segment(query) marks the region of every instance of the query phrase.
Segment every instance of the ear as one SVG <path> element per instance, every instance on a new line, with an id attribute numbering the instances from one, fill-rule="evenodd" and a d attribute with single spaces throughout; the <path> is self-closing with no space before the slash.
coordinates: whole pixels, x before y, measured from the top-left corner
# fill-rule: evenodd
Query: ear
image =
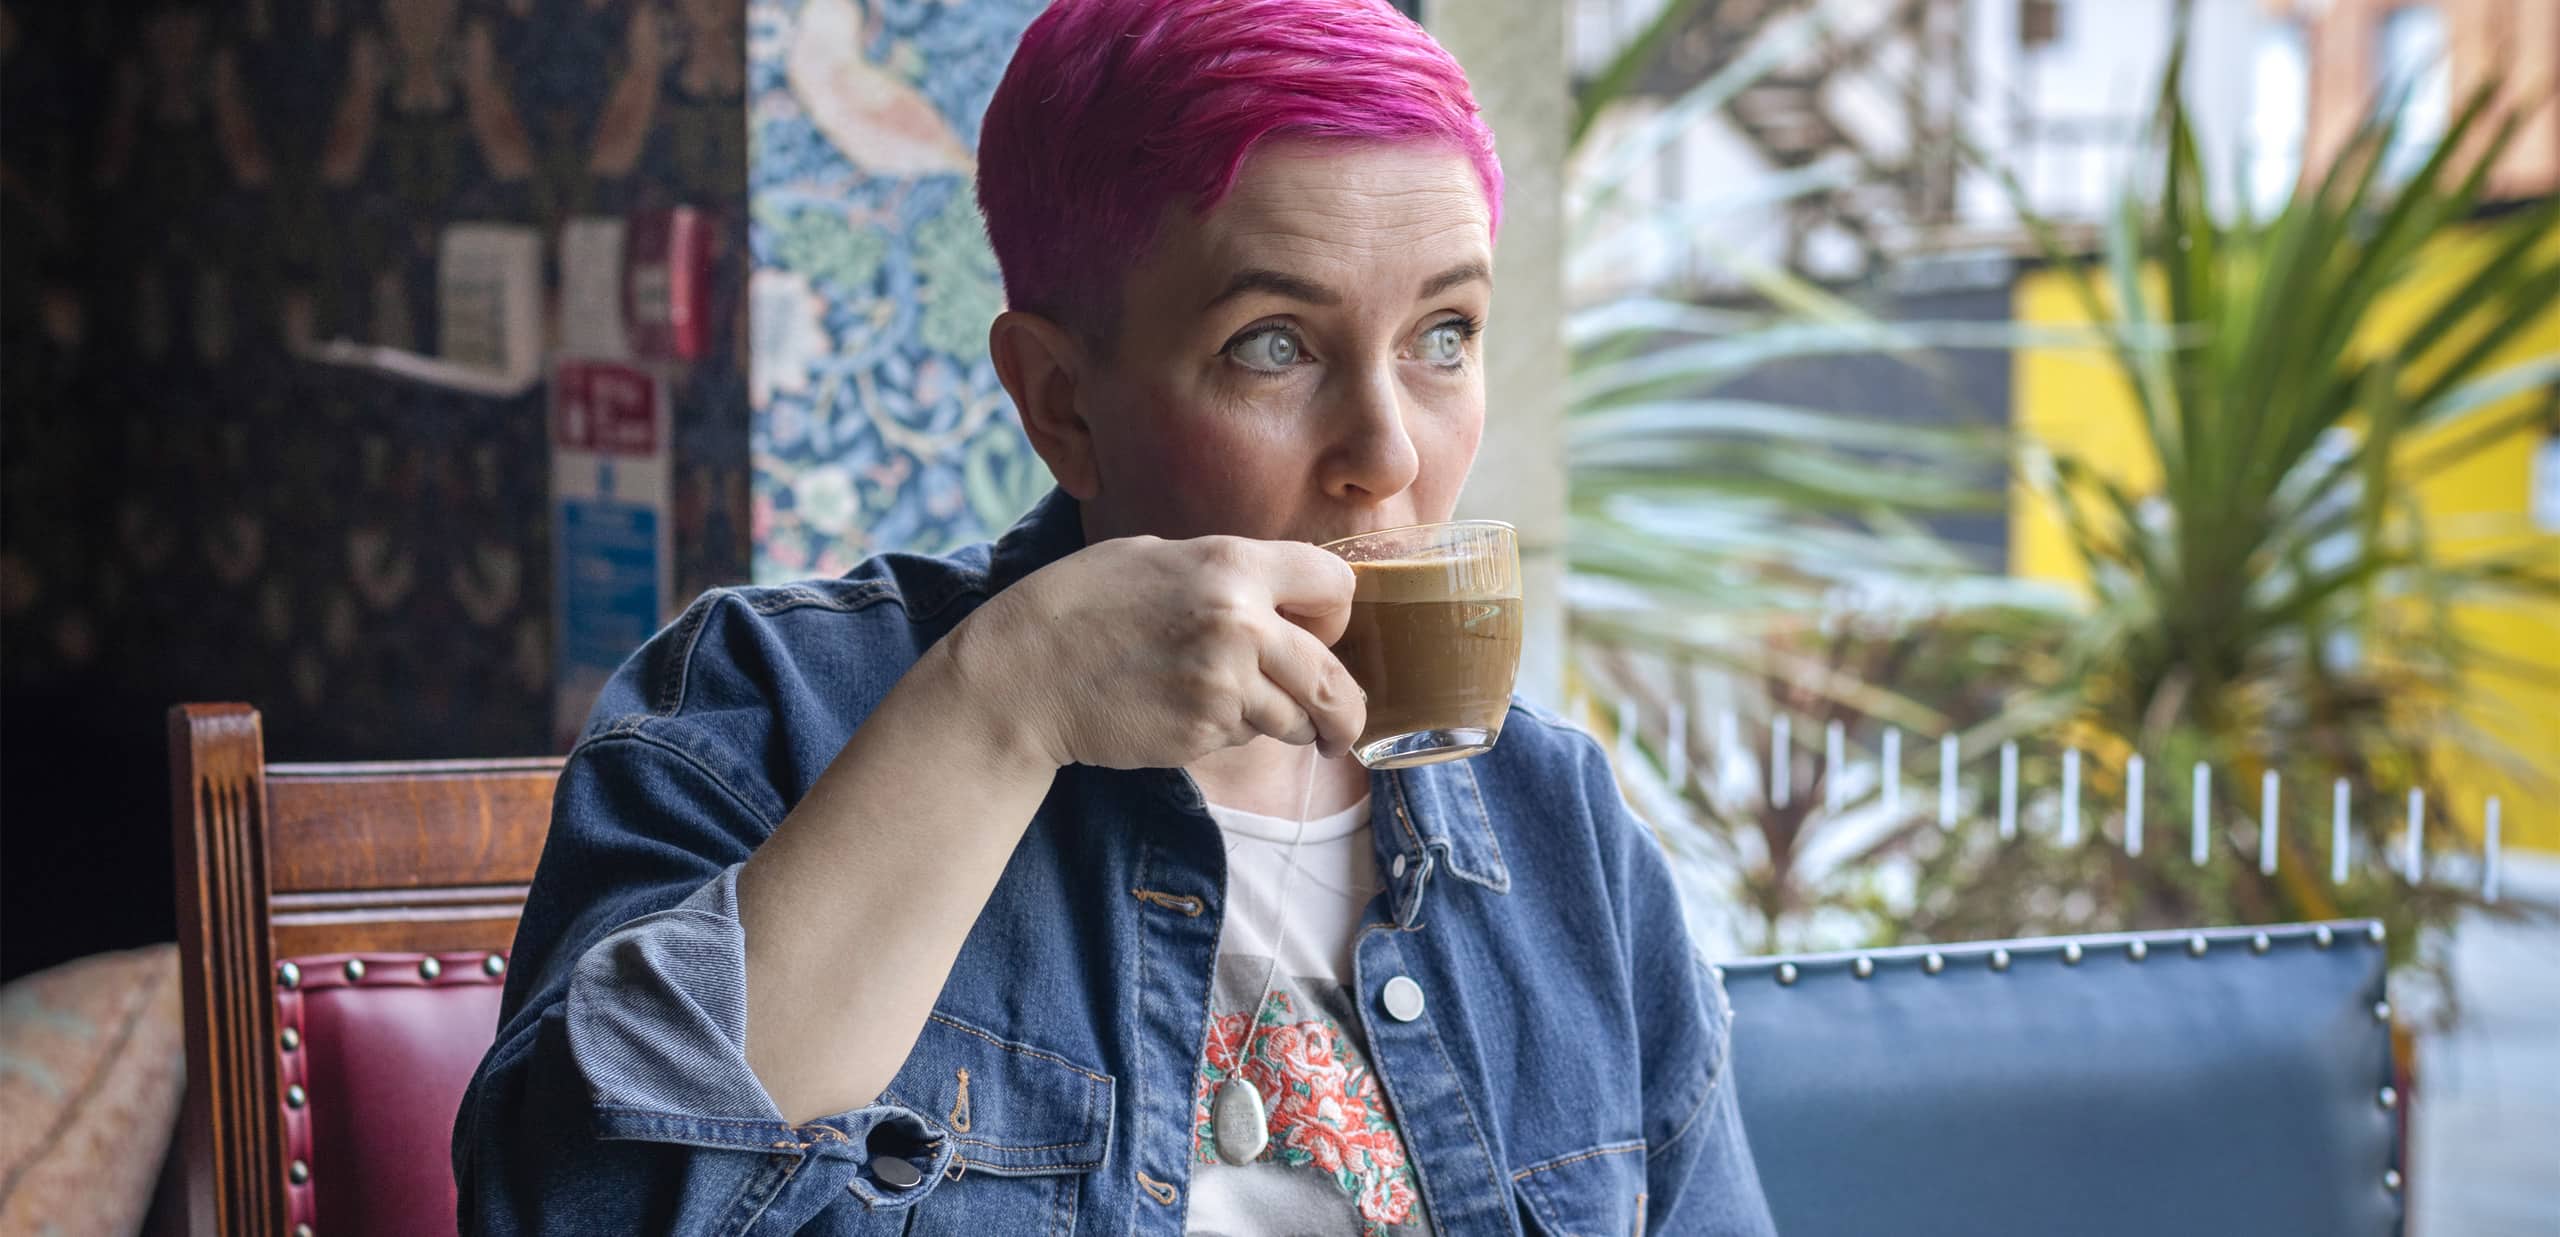
<path id="1" fill-rule="evenodd" d="M 1092 432 L 1078 405 L 1079 383 L 1088 358 L 1073 333 L 1048 318 L 1030 312 L 1009 310 L 1000 314 L 990 327 L 990 350 L 1000 382 L 1012 398 L 1032 446 L 1066 493 L 1080 501 L 1090 501 L 1100 490 Z"/>

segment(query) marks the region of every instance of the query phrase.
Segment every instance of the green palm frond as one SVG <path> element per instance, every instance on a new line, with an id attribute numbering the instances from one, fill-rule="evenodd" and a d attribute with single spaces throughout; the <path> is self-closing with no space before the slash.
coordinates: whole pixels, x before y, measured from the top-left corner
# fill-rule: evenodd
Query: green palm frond
<path id="1" fill-rule="evenodd" d="M 1766 753 L 1774 714 L 1794 715 L 1798 749 L 1840 720 L 1869 768 L 1883 727 L 1960 735 L 1970 756 L 2013 735 L 2064 733 L 2092 753 L 2089 795 L 2122 795 L 2121 757 L 2143 751 L 2163 772 L 2205 760 L 2223 771 L 2220 812 L 2249 821 L 2260 772 L 2302 787 L 2350 779 L 2361 854 L 2374 855 L 2404 787 L 2446 805 L 2445 744 L 2532 784 L 2532 769 L 2453 707 L 2474 673 L 2506 676 L 2526 691 L 2560 691 L 2465 636 L 2455 609 L 2560 599 L 2560 560 L 2542 542 L 2472 554 L 2443 546 L 2516 543 L 2513 525 L 2427 527 L 2411 489 L 2538 425 L 2560 430 L 2560 355 L 2519 355 L 2518 344 L 2560 297 L 2560 196 L 2484 217 L 2489 172 L 2519 129 L 2485 89 L 2458 108 L 2423 160 L 2390 160 L 2404 122 L 2386 98 L 2334 159 L 2277 211 L 2255 214 L 2205 163 L 2181 90 L 2184 50 L 2172 54 L 2138 170 L 2083 246 L 2029 208 L 2016 179 L 2002 176 L 2029 236 L 2070 288 L 2083 324 L 1881 322 L 1833 291 L 1696 246 L 1760 293 L 1757 308 L 1719 308 L 1632 294 L 1571 313 L 1569 602 L 1582 681 L 1650 719 L 1638 766 L 1663 769 L 1659 722 L 1673 705 L 1738 709 L 1745 742 Z M 1659 789 L 1667 843 L 1733 874 L 1729 892 L 1765 914 L 1769 942 L 1796 941 L 1809 915 L 1847 915 L 1881 940 L 2247 919 L 2378 914 L 2400 929 L 2446 922 L 2467 899 L 2361 858 L 2344 887 L 2300 875 L 2327 869 L 2326 837 L 2290 841 L 2279 879 L 2261 879 L 2247 857 L 2194 870 L 2183 859 L 2091 848 L 2070 852 L 1940 833 L 1924 804 L 1880 820 L 1870 803 L 1833 821 L 1802 786 L 1789 807 L 1703 783 Z M 1726 384 L 1773 362 L 1879 358 L 1933 383 L 1942 350 L 2059 348 L 2098 357 L 2129 390 L 2148 471 L 2066 441 L 2017 441 L 1994 409 L 1969 422 L 1922 424 L 1730 395 Z M 1588 152 L 1573 241 L 1597 265 L 1602 241 L 1632 234 L 1613 210 L 1620 188 L 1673 128 L 1737 96 L 1802 33 L 1776 32 L 1608 152 Z M 2003 507 L 2012 483 L 2051 509 L 2087 583 L 2082 594 L 2010 578 L 1931 530 L 1939 520 Z M 1737 194 L 1760 204 L 1835 186 L 1827 167 Z M 2154 776 L 2157 819 L 2183 818 L 2183 779 Z M 1692 204 L 1642 228 L 1711 231 L 1710 207 Z M 1917 883 L 1891 895 L 1860 864 L 1888 858 Z M 2028 784 L 2055 785 L 2054 751 L 2026 753 Z"/>

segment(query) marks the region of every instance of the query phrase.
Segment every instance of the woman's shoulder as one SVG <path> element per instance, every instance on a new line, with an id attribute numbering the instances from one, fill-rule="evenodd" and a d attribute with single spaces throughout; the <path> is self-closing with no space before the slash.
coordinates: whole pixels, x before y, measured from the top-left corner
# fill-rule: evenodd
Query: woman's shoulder
<path id="1" fill-rule="evenodd" d="M 1516 695 L 1511 702 L 1500 739 L 1493 753 L 1494 764 L 1542 780 L 1569 775 L 1578 787 L 1596 770 L 1605 775 L 1608 771 L 1608 755 L 1598 739 L 1583 727 L 1565 716 Z"/>
<path id="2" fill-rule="evenodd" d="M 925 651 L 986 597 L 988 586 L 988 546 L 979 543 L 940 557 L 899 553 L 875 555 L 841 577 L 708 590 L 641 646 L 601 689 L 582 741 L 646 732 L 669 737 L 708 730 L 751 749 L 765 737 L 738 733 L 788 725 L 848 733 Z"/>
<path id="3" fill-rule="evenodd" d="M 1515 697 L 1494 750 L 1467 763 L 1486 812 L 1504 845 L 1563 846 L 1588 853 L 1612 849 L 1627 820 L 1607 751 L 1588 731 L 1568 718 L 1535 703 Z"/>

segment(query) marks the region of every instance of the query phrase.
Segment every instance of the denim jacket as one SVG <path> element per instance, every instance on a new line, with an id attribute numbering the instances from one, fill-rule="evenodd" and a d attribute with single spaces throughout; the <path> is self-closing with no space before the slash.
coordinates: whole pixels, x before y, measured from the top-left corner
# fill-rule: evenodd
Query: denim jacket
<path id="1" fill-rule="evenodd" d="M 465 1234 L 1180 1234 L 1191 1167 L 1195 1070 L 1204 1045 L 1222 917 L 1225 852 L 1195 782 L 1180 770 L 1063 769 L 1022 837 L 901 1071 L 872 1104 L 801 1125 L 786 1124 L 744 1060 L 745 986 L 735 875 L 917 656 L 997 590 L 1083 545 L 1078 504 L 1056 493 L 1001 539 L 941 558 L 881 555 L 840 580 L 712 592 L 639 651 L 609 685 L 559 781 L 551 830 L 514 945 L 498 1035 L 461 1104 L 452 1146 Z M 1495 751 L 1472 760 L 1372 775 L 1373 834 L 1387 888 L 1370 904 L 1354 947 L 1352 984 L 1372 1062 L 1403 1133 L 1430 1216 L 1445 1234 L 1761 1234 L 1773 1231 L 1738 1116 L 1724 994 L 1692 949 L 1658 843 L 1626 811 L 1600 747 L 1560 719 L 1516 703 Z M 1378 994 L 1396 976 L 1414 979 L 1427 999 L 1409 1021 L 1388 1014 Z"/>

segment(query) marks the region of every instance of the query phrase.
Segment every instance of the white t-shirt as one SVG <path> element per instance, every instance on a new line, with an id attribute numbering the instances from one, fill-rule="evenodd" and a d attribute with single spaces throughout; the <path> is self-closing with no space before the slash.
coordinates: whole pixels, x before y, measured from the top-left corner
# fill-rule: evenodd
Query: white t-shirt
<path id="1" fill-rule="evenodd" d="M 1381 891 L 1366 799 L 1339 813 L 1308 821 L 1291 877 L 1288 853 L 1298 822 L 1208 805 L 1228 853 L 1227 907 L 1215 976 L 1207 1052 L 1196 1070 L 1193 1162 L 1186 1232 L 1196 1237 L 1425 1237 L 1432 1232 L 1399 1130 L 1370 1064 L 1351 991 L 1352 947 L 1369 902 Z M 1210 1110 L 1218 1086 L 1240 1066 L 1263 1094 L 1269 1113 L 1269 1143 L 1252 1163 L 1235 1167 L 1218 1157 Z M 1258 1032 L 1248 1017 L 1273 954 L 1272 935 L 1287 917 Z"/>

